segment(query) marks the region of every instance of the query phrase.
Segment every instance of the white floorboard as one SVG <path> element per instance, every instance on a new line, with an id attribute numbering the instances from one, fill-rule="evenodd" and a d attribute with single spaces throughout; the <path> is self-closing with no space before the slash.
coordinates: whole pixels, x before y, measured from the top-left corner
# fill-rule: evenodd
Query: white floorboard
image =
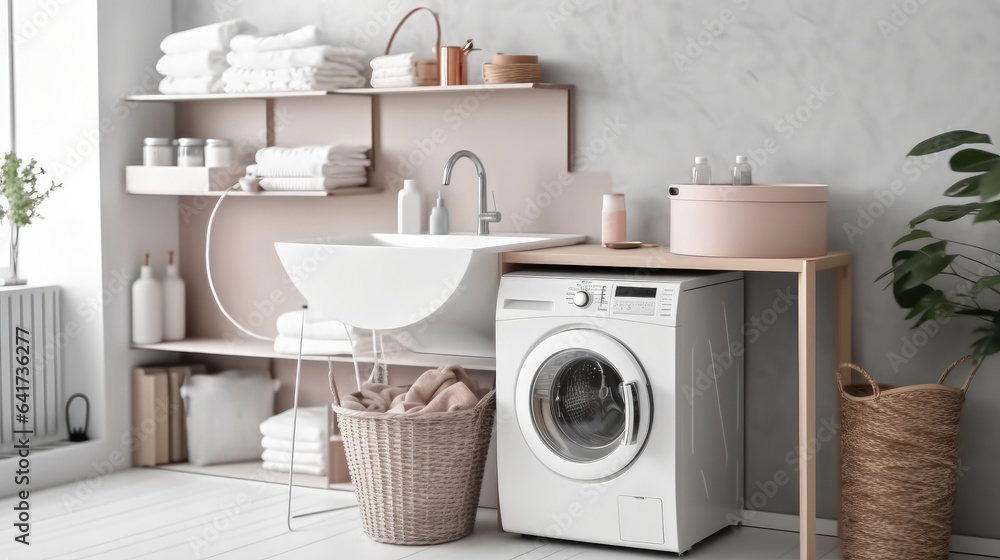
<path id="1" fill-rule="evenodd" d="M 285 528 L 285 485 L 155 469 L 133 469 L 92 481 L 86 488 L 76 483 L 31 493 L 31 547 L 14 543 L 13 499 L 0 500 L 0 558 L 13 560 L 56 559 L 98 559 L 105 560 L 210 558 L 224 560 L 304 559 L 427 560 L 458 560 L 472 558 L 486 560 L 634 560 L 673 557 L 678 555 L 517 536 L 496 532 L 496 511 L 480 508 L 474 533 L 465 539 L 436 546 L 409 547 L 378 544 L 363 535 L 353 493 L 309 488 L 295 488 L 293 513 L 297 515 L 335 508 L 344 508 L 293 518 L 293 533 Z M 791 532 L 752 528 L 725 530 L 696 546 L 682 558 L 697 560 L 766 560 L 798 558 L 798 534 Z M 836 560 L 841 558 L 838 539 L 818 537 L 819 558 Z M 983 558 L 964 555 L 952 555 L 953 559 Z"/>

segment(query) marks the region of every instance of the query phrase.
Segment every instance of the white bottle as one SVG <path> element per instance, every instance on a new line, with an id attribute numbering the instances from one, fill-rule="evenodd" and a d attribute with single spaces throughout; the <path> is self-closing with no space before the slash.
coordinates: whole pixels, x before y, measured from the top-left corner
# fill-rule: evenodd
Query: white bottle
<path id="1" fill-rule="evenodd" d="M 746 156 L 738 155 L 736 157 L 735 164 L 732 171 L 732 185 L 752 185 L 752 170 Z"/>
<path id="2" fill-rule="evenodd" d="M 144 264 L 141 268 L 140 277 L 135 280 L 132 286 L 132 343 L 137 344 L 152 344 L 162 342 L 163 338 L 163 292 L 159 281 L 153 277 L 152 271 L 149 265 L 149 254 L 146 252 Z"/>
<path id="3" fill-rule="evenodd" d="M 429 230 L 431 234 L 448 234 L 450 229 L 450 222 L 448 210 L 440 191 L 439 191 L 435 207 L 433 207 L 430 216 L 430 223 Z"/>
<path id="4" fill-rule="evenodd" d="M 703 156 L 699 156 L 695 158 L 695 164 L 692 170 L 692 175 L 691 184 L 711 184 L 711 169 L 708 163 L 708 158 Z"/>
<path id="5" fill-rule="evenodd" d="M 183 340 L 185 336 L 185 283 L 178 273 L 178 268 L 174 261 L 174 251 L 169 251 L 169 258 L 163 285 L 164 302 L 163 311 L 164 318 L 163 339 L 167 341 Z"/>
<path id="6" fill-rule="evenodd" d="M 398 200 L 398 233 L 403 234 L 419 234 L 421 229 L 422 211 L 421 197 L 419 193 L 416 189 L 416 181 L 407 179 L 403 183 L 403 189 L 399 191 Z"/>

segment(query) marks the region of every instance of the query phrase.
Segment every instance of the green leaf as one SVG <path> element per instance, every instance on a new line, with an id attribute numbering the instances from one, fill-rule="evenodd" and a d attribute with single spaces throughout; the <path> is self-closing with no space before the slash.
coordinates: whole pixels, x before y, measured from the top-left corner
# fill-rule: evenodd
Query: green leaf
<path id="1" fill-rule="evenodd" d="M 991 152 L 977 149 L 963 149 L 954 154 L 950 160 L 950 166 L 953 171 L 960 172 L 981 172 L 988 171 L 994 167 L 1000 160 L 1000 156 Z"/>
<path id="2" fill-rule="evenodd" d="M 1000 324 L 998 324 L 998 319 L 994 316 L 991 324 L 974 329 L 973 333 L 981 335 L 980 338 L 976 339 L 971 346 L 973 359 L 979 361 L 990 355 L 1000 353 Z"/>
<path id="3" fill-rule="evenodd" d="M 899 305 L 905 309 L 914 308 L 922 300 L 934 292 L 940 290 L 935 290 L 927 284 L 923 284 L 893 295 Z"/>
<path id="4" fill-rule="evenodd" d="M 894 269 L 893 290 L 896 297 L 908 290 L 915 288 L 938 275 L 953 262 L 958 255 L 949 255 L 945 253 L 946 241 L 941 241 L 928 245 L 906 258 Z"/>
<path id="5" fill-rule="evenodd" d="M 982 208 L 976 215 L 974 219 L 974 223 L 1000 219 L 1000 201 L 996 201 L 992 202 L 984 203 Z"/>
<path id="6" fill-rule="evenodd" d="M 1000 193 L 1000 166 L 996 166 L 981 176 L 979 188 L 981 199 L 984 201 L 991 199 Z"/>
<path id="7" fill-rule="evenodd" d="M 955 197 L 980 196 L 980 181 L 984 175 L 974 175 L 976 176 L 967 177 L 955 183 L 944 192 L 944 196 Z"/>
<path id="8" fill-rule="evenodd" d="M 989 136 L 985 134 L 964 130 L 956 130 L 943 133 L 918 143 L 906 156 L 920 156 L 943 151 L 965 144 L 987 143 L 991 143 Z"/>
<path id="9" fill-rule="evenodd" d="M 931 233 L 927 231 L 918 229 L 913 229 L 911 232 L 898 239 L 892 246 L 891 249 L 893 249 L 902 244 L 913 240 L 923 238 L 932 237 Z"/>
<path id="10" fill-rule="evenodd" d="M 975 283 L 970 290 L 971 295 L 975 296 L 981 292 L 994 286 L 1000 283 L 1000 275 L 994 275 L 981 278 Z"/>
<path id="11" fill-rule="evenodd" d="M 968 203 L 963 205 L 944 205 L 931 208 L 909 222 L 909 226 L 912 228 L 926 221 L 931 220 L 942 222 L 948 222 L 956 220 L 978 211 L 982 208 L 982 203 Z"/>

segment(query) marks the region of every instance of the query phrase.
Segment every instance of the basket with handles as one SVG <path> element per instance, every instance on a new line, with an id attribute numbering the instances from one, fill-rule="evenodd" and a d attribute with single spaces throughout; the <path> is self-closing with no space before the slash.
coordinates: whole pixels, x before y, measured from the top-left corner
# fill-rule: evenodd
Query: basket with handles
<path id="1" fill-rule="evenodd" d="M 475 523 L 486 458 L 491 438 L 495 408 L 495 389 L 486 394 L 474 408 L 456 411 L 406 414 L 358 411 L 342 408 L 339 394 L 331 371 L 329 383 L 335 399 L 333 408 L 343 440 L 345 452 L 360 511 L 363 528 L 368 537 L 377 542 L 408 545 L 428 545 L 457 540 L 471 533 Z"/>
<path id="2" fill-rule="evenodd" d="M 971 358 L 966 356 L 949 365 L 936 383 L 898 387 L 878 384 L 866 370 L 854 364 L 844 363 L 837 368 L 837 379 L 841 394 L 841 505 L 840 518 L 844 560 L 948 559 L 958 464 L 960 415 L 966 392 L 980 364 L 975 362 L 961 389 L 943 384 L 951 370 Z M 863 385 L 843 385 L 840 372 L 845 367 L 861 374 L 868 383 Z"/>
<path id="3" fill-rule="evenodd" d="M 384 55 L 389 55 L 393 41 L 400 29 L 407 19 L 415 13 L 422 10 L 426 10 L 433 16 L 436 28 L 436 38 L 433 50 L 434 58 L 419 58 L 414 61 L 418 78 L 422 78 L 426 76 L 438 77 L 438 82 L 432 85 L 440 85 L 439 72 L 439 64 L 441 37 L 440 21 L 436 12 L 426 7 L 417 7 L 404 15 L 393 31 L 390 37 L 385 50 Z"/>

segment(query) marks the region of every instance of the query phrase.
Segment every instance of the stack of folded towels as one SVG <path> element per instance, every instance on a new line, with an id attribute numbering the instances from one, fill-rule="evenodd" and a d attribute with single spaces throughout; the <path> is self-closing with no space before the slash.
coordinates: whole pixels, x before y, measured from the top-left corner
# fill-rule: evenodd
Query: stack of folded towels
<path id="1" fill-rule="evenodd" d="M 367 158 L 368 146 L 328 145 L 326 146 L 280 147 L 268 147 L 258 150 L 255 157 L 256 164 L 247 167 L 247 175 L 260 178 L 260 187 L 265 190 L 274 191 L 329 191 L 339 188 L 365 185 L 367 181 L 367 169 L 371 162 Z"/>
<path id="2" fill-rule="evenodd" d="M 293 413 L 291 409 L 269 418 L 260 424 L 263 451 L 262 455 L 263 469 L 272 471 L 287 472 L 293 467 L 295 473 L 326 476 L 328 472 L 329 444 L 329 422 L 327 412 L 328 406 L 299 408 L 295 433 L 294 465 L 292 465 L 292 433 Z"/>
<path id="3" fill-rule="evenodd" d="M 297 310 L 280 315 L 277 320 L 278 335 L 275 339 L 274 346 L 275 352 L 283 354 L 298 354 L 300 331 L 304 331 L 302 338 L 302 353 L 309 355 L 350 355 L 352 351 L 347 325 L 339 321 L 310 318 L 313 314 L 307 315 L 303 328 L 302 314 L 304 310 Z M 351 334 L 357 342 L 360 334 L 352 331 Z"/>
<path id="4" fill-rule="evenodd" d="M 159 84 L 159 91 L 164 94 L 205 93 L 219 93 L 223 92 L 222 75 L 229 65 L 226 59 L 231 40 L 240 33 L 252 32 L 253 28 L 241 19 L 223 22 L 190 29 L 172 34 L 163 39 L 160 45 L 161 51 L 166 54 L 157 61 L 156 70 L 165 77 Z"/>
<path id="5" fill-rule="evenodd" d="M 324 90 L 362 87 L 366 84 L 362 72 L 367 58 L 363 51 L 354 48 L 333 46 L 328 43 L 322 31 L 312 24 L 291 32 L 272 36 L 237 35 L 230 42 L 231 51 L 225 58 L 231 67 L 222 74 L 223 89 L 229 93 L 279 91 Z"/>
<path id="6" fill-rule="evenodd" d="M 436 65 L 417 65 L 416 53 L 411 52 L 395 55 L 387 55 L 374 58 L 370 63 L 372 70 L 371 87 L 376 88 L 427 86 L 434 86 L 440 83 Z"/>

